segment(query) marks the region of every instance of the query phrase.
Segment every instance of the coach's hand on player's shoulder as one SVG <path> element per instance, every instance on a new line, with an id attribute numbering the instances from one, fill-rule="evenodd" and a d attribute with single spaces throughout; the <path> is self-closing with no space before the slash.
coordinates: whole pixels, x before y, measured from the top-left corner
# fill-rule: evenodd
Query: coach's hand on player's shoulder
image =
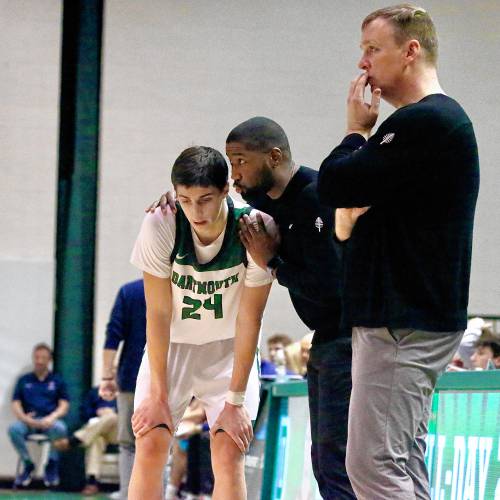
<path id="1" fill-rule="evenodd" d="M 240 218 L 240 238 L 243 244 L 257 265 L 263 269 L 267 269 L 267 264 L 277 253 L 279 245 L 279 234 L 273 236 L 268 232 L 262 217 L 260 213 L 257 213 L 255 221 L 252 221 L 247 214 Z"/>
<path id="2" fill-rule="evenodd" d="M 134 412 L 131 421 L 132 425 L 132 429 L 136 438 L 140 438 L 153 428 L 161 424 L 167 425 L 169 431 L 173 436 L 173 424 L 168 404 L 166 400 L 149 396 L 145 398 Z"/>
<path id="3" fill-rule="evenodd" d="M 166 214 L 169 206 L 173 213 L 177 212 L 176 211 L 176 194 L 174 190 L 170 190 L 165 193 L 157 200 L 147 207 L 145 210 L 146 213 L 153 213 L 157 207 L 160 207 L 163 214 Z"/>
<path id="4" fill-rule="evenodd" d="M 217 431 L 222 430 L 230 436 L 242 453 L 246 453 L 253 438 L 253 430 L 251 420 L 247 411 L 244 406 L 237 406 L 226 402 L 224 408 L 211 428 L 210 433 L 213 439 L 216 439 Z"/>

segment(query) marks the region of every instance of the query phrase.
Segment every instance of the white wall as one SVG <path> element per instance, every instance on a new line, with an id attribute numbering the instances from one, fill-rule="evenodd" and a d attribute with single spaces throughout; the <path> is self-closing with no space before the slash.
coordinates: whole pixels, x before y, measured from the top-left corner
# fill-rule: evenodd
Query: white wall
<path id="1" fill-rule="evenodd" d="M 216 2 L 145 0 L 107 0 L 106 7 L 103 63 L 100 207 L 97 262 L 96 353 L 100 350 L 105 327 L 114 296 L 120 284 L 139 275 L 127 262 L 142 216 L 143 208 L 169 186 L 170 165 L 182 149 L 193 144 L 208 144 L 223 150 L 227 132 L 240 121 L 256 115 L 270 116 L 287 130 L 295 160 L 316 168 L 329 151 L 343 137 L 346 91 L 350 79 L 358 73 L 360 23 L 363 16 L 383 4 L 378 1 L 357 1 L 323 0 L 314 2 L 275 0 L 238 1 L 220 0 Z M 500 241 L 495 214 L 499 215 L 498 177 L 495 173 L 496 159 L 496 138 L 500 136 L 497 94 L 499 71 L 495 62 L 500 59 L 499 31 L 500 5 L 497 1 L 451 1 L 434 0 L 422 2 L 435 18 L 441 42 L 441 80 L 445 89 L 462 103 L 474 121 L 481 151 L 482 185 L 477 215 L 470 307 L 471 312 L 500 314 L 500 262 L 496 256 Z M 285 289 L 275 285 L 265 319 L 265 332 L 286 331 L 298 338 L 305 330 L 291 307 Z M 383 106 L 383 117 L 391 111 Z"/>
<path id="2" fill-rule="evenodd" d="M 56 199 L 61 23 L 61 2 L 52 0 L 0 0 L 0 30 L 2 37 L 0 48 L 0 94 L 1 98 L 0 145 L 0 326 L 0 476 L 13 475 L 17 458 L 6 436 L 7 425 L 13 421 L 10 404 L 14 381 L 23 372 L 30 368 L 32 346 L 41 340 L 52 344 Z"/>

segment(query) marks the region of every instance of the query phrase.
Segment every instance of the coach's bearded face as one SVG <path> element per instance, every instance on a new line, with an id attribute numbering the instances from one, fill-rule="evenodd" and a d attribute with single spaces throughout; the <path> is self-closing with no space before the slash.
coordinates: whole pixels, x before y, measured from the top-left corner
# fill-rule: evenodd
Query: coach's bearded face
<path id="1" fill-rule="evenodd" d="M 266 153 L 247 149 L 242 143 L 228 143 L 226 146 L 226 152 L 231 164 L 231 175 L 235 190 L 239 193 L 246 199 L 265 194 L 273 188 L 275 183 L 271 166 L 272 160 L 270 153 Z"/>
<path id="2" fill-rule="evenodd" d="M 263 195 L 272 189 L 274 185 L 274 180 L 272 170 L 268 165 L 264 163 L 261 166 L 254 179 L 247 182 L 244 180 L 234 182 L 235 189 L 240 192 L 243 198 L 248 199 Z"/>

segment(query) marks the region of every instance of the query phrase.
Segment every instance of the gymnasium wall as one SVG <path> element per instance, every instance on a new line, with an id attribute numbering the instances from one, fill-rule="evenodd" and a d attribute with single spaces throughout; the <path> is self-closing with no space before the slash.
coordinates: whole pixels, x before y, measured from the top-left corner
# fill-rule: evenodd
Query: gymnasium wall
<path id="1" fill-rule="evenodd" d="M 0 476 L 14 474 L 16 457 L 7 437 L 6 430 L 13 417 L 9 407 L 15 378 L 31 367 L 31 348 L 36 343 L 42 341 L 52 344 L 53 309 L 55 273 L 55 240 L 59 89 L 60 77 L 61 3 L 53 0 L 0 0 L 0 30 L 2 37 L 0 48 L 0 97 L 1 107 L 0 130 L 0 380 Z"/>

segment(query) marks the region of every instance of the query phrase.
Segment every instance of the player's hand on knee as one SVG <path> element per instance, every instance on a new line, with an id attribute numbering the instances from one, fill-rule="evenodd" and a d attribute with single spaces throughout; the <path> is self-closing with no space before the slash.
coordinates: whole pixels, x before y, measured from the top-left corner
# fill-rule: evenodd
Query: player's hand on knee
<path id="1" fill-rule="evenodd" d="M 216 439 L 218 431 L 222 430 L 230 436 L 242 453 L 246 453 L 253 438 L 253 430 L 251 420 L 247 411 L 244 406 L 237 406 L 226 402 L 225 406 L 223 410 L 212 427 L 210 432 L 213 439 Z"/>
<path id="2" fill-rule="evenodd" d="M 167 401 L 150 397 L 146 397 L 141 403 L 137 409 L 135 410 L 131 420 L 132 425 L 132 429 L 136 438 L 140 438 L 141 437 L 154 428 L 158 426 L 167 426 L 166 431 L 173 435 L 173 423 Z"/>

